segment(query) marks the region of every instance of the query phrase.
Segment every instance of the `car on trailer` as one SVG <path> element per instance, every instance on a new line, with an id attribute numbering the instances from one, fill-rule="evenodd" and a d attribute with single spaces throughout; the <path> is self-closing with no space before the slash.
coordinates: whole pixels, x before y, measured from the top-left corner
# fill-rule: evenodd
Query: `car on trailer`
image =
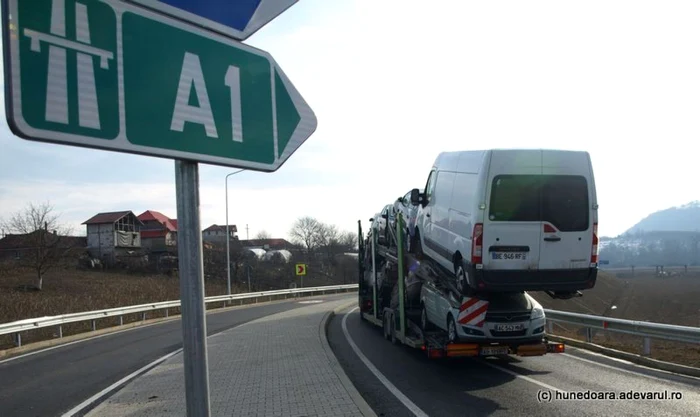
<path id="1" fill-rule="evenodd" d="M 374 231 L 369 232 L 370 239 L 363 239 L 361 224 L 358 220 L 359 258 L 359 286 L 358 297 L 361 319 L 382 328 L 384 337 L 396 344 L 402 344 L 425 351 L 429 357 L 491 356 L 497 355 L 540 356 L 550 353 L 562 353 L 565 349 L 563 344 L 548 341 L 544 329 L 545 318 L 543 309 L 528 295 L 496 296 L 487 301 L 483 320 L 472 327 L 481 328 L 484 335 L 468 334 L 469 326 L 463 326 L 462 332 L 456 332 L 456 338 L 449 335 L 449 326 L 436 326 L 430 320 L 422 320 L 426 315 L 425 301 L 429 297 L 440 302 L 443 307 L 435 307 L 456 315 L 465 311 L 473 313 L 482 308 L 473 298 L 465 297 L 458 304 L 449 299 L 455 291 L 425 289 L 425 284 L 421 289 L 418 303 L 411 297 L 407 297 L 407 281 L 415 277 L 416 269 L 409 272 L 406 263 L 412 261 L 410 268 L 426 260 L 416 261 L 404 250 L 405 246 L 400 232 L 405 227 L 402 215 L 398 213 L 395 232 L 388 235 L 395 240 L 393 245 L 379 245 Z M 489 302 L 498 298 L 498 303 L 489 310 Z M 524 305 L 529 317 L 524 318 Z M 520 335 L 525 327 L 525 336 Z M 439 312 L 433 317 L 440 317 Z"/>

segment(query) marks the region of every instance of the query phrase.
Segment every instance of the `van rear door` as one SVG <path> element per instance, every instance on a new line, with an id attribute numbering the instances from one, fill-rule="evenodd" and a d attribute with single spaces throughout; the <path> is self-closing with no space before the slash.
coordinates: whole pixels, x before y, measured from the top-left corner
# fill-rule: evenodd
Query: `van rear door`
<path id="1" fill-rule="evenodd" d="M 539 217 L 539 178 L 542 172 L 542 153 L 538 150 L 499 150 L 492 153 L 489 169 L 486 200 L 488 204 L 487 213 L 484 217 L 483 240 L 483 269 L 488 270 L 519 270 L 538 269 L 540 260 L 540 246 L 542 227 Z"/>
<path id="2" fill-rule="evenodd" d="M 593 238 L 593 223 L 598 223 L 592 207 L 595 203 L 595 192 L 589 156 L 583 152 L 543 151 L 543 170 L 541 192 L 541 215 L 543 231 L 540 247 L 539 270 L 560 270 L 585 269 L 590 267 Z"/>

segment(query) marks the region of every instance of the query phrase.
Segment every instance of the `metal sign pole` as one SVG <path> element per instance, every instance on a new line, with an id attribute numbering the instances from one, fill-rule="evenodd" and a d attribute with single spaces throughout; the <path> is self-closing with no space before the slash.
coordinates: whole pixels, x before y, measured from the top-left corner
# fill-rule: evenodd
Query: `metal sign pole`
<path id="1" fill-rule="evenodd" d="M 178 236 L 178 251 L 180 278 L 181 306 L 181 318 L 183 337 L 183 351 L 187 417 L 210 417 L 208 365 L 206 330 L 205 301 L 202 247 L 202 239 L 199 208 L 199 179 L 197 162 L 175 160 L 177 216 L 179 225 Z"/>

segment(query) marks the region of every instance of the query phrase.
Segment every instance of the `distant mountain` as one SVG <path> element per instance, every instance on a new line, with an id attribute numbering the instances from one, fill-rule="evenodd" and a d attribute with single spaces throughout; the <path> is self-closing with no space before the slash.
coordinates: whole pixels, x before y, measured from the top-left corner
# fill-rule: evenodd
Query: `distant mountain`
<path id="1" fill-rule="evenodd" d="M 684 232 L 691 232 L 700 231 L 700 201 L 694 201 L 684 205 L 658 211 L 651 214 L 626 231 L 623 235 L 636 234 L 646 232 L 661 232 L 665 231 Z"/>

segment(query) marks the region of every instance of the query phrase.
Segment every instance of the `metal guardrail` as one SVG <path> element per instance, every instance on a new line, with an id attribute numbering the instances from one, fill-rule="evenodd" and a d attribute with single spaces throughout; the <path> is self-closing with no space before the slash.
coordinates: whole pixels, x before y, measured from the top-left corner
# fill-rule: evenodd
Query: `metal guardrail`
<path id="1" fill-rule="evenodd" d="M 15 334 L 17 346 L 21 346 L 21 332 L 38 329 L 57 326 L 59 337 L 63 337 L 62 325 L 72 323 L 88 321 L 92 321 L 92 330 L 96 331 L 96 320 L 118 316 L 123 326 L 123 315 L 141 313 L 144 321 L 147 313 L 160 310 L 165 310 L 165 316 L 168 317 L 168 309 L 180 307 L 180 301 L 177 300 L 108 309 L 34 318 L 6 323 L 0 323 L 0 335 Z M 359 284 L 342 285 L 289 289 L 215 296 L 205 298 L 205 304 L 209 304 L 221 302 L 223 307 L 232 301 L 239 300 L 252 299 L 257 303 L 258 299 L 267 297 L 270 302 L 275 297 L 279 298 L 283 295 L 285 299 L 292 295 L 297 296 L 301 295 L 308 296 L 315 293 L 340 292 L 357 289 Z"/>
<path id="2" fill-rule="evenodd" d="M 652 338 L 691 343 L 700 344 L 700 328 L 614 318 L 545 309 L 549 333 L 553 334 L 553 323 L 566 323 L 586 327 L 586 341 L 592 342 L 594 329 L 632 335 L 642 337 L 644 341 L 644 355 L 650 355 Z M 92 311 L 28 319 L 0 324 L 0 335 L 15 334 L 17 345 L 21 347 L 21 332 L 37 329 L 58 326 L 59 337 L 63 337 L 62 328 L 65 324 L 88 321 L 92 321 L 92 331 L 96 330 L 96 320 L 118 316 L 123 326 L 123 315 L 141 313 L 144 321 L 148 312 L 163 310 L 168 316 L 168 309 L 180 307 L 180 301 L 178 300 Z M 209 304 L 221 302 L 223 307 L 232 301 L 254 299 L 267 298 L 271 302 L 274 297 L 284 297 L 304 295 L 309 296 L 315 293 L 340 292 L 358 289 L 358 284 L 340 285 L 278 290 L 207 297 L 204 303 Z"/>
<path id="3" fill-rule="evenodd" d="M 553 334 L 553 323 L 565 323 L 583 326 L 586 330 L 586 341 L 591 343 L 593 338 L 593 329 L 633 335 L 643 337 L 643 355 L 648 356 L 651 352 L 651 338 L 700 344 L 700 328 L 696 327 L 673 325 L 642 321 L 629 320 L 553 310 L 545 309 L 545 313 L 548 325 L 548 332 Z"/>

